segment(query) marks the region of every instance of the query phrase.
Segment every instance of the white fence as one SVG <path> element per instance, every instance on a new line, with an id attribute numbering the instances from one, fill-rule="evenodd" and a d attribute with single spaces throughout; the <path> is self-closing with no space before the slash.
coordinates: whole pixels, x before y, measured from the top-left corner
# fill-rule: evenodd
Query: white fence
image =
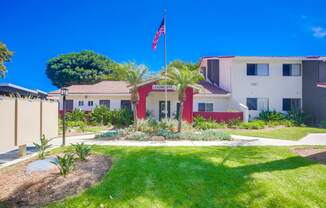
<path id="1" fill-rule="evenodd" d="M 48 138 L 53 138 L 58 136 L 58 104 L 56 101 L 52 101 L 33 99 L 22 99 L 16 98 L 0 97 L 0 153 L 20 145 L 29 145 L 36 141 L 39 141 L 40 136 L 44 134 Z"/>

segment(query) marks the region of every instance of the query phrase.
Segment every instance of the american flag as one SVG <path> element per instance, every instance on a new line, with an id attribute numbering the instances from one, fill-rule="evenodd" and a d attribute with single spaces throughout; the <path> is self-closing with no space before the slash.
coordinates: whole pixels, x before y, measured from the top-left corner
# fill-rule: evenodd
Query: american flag
<path id="1" fill-rule="evenodd" d="M 166 30 L 165 23 L 165 19 L 164 17 L 157 31 L 153 40 L 152 47 L 153 50 L 155 50 L 157 46 L 157 44 L 161 34 L 164 34 L 165 36 Z"/>

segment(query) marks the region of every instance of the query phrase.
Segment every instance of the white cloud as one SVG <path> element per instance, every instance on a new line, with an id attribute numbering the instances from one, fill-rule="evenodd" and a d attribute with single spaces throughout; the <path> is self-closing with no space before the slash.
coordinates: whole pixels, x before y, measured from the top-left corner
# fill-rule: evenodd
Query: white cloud
<path id="1" fill-rule="evenodd" d="M 314 37 L 318 38 L 322 38 L 326 37 L 326 28 L 325 28 L 318 26 L 319 27 L 314 27 L 312 28 L 313 34 Z"/>

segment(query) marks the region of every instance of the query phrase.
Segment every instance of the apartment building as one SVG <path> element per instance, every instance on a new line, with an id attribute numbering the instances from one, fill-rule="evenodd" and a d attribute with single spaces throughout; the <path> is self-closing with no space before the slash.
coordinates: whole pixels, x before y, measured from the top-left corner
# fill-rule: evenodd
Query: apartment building
<path id="1" fill-rule="evenodd" d="M 194 116 L 201 116 L 219 121 L 223 121 L 237 118 L 246 121 L 256 118 L 261 111 L 272 110 L 285 113 L 296 110 L 303 110 L 314 117 L 313 122 L 319 122 L 326 119 L 326 57 L 278 56 L 214 56 L 201 58 L 200 70 L 206 80 L 199 83 L 202 89 L 187 88 L 183 118 L 191 123 Z M 69 93 L 66 106 L 69 111 L 78 108 L 85 111 L 90 111 L 98 105 L 105 105 L 113 110 L 123 108 L 131 109 L 130 96 L 130 89 L 127 82 L 122 81 L 104 81 L 91 85 L 74 85 L 69 87 Z M 158 120 L 165 116 L 165 97 L 164 88 L 168 90 L 167 114 L 169 118 L 174 118 L 178 115 L 180 106 L 174 86 L 164 86 L 159 84 L 158 79 L 151 79 L 145 81 L 138 86 L 139 101 L 136 107 L 138 118 L 145 118 L 149 115 Z M 60 90 L 49 92 L 49 96 L 55 96 L 60 97 Z"/>

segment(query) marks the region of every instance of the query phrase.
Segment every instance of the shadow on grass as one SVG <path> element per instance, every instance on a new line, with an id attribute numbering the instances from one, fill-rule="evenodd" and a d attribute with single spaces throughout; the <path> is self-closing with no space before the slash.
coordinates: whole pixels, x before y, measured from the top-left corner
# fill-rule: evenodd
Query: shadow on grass
<path id="1" fill-rule="evenodd" d="M 254 184 L 251 176 L 256 173 L 289 170 L 307 166 L 313 163 L 298 157 L 294 156 L 284 159 L 269 161 L 255 164 L 260 160 L 266 160 L 265 156 L 258 152 L 253 148 L 247 148 L 246 151 L 239 151 L 239 148 L 230 148 L 223 151 L 183 152 L 175 152 L 164 149 L 152 149 L 140 148 L 128 150 L 122 149 L 110 150 L 109 155 L 117 156 L 116 163 L 110 173 L 105 178 L 101 184 L 96 187 L 89 189 L 82 197 L 86 196 L 87 200 L 103 203 L 114 204 L 126 203 L 130 207 L 138 207 L 142 204 L 150 203 L 154 204 L 158 203 L 162 204 L 166 207 L 248 207 L 252 201 L 265 196 L 270 191 L 258 187 Z M 244 193 L 251 198 L 241 198 L 242 193 Z"/>
<path id="2" fill-rule="evenodd" d="M 250 206 L 252 202 L 266 197 L 270 190 L 266 190 L 265 186 L 257 184 L 253 179 L 252 175 L 256 173 L 290 170 L 314 164 L 297 156 L 283 157 L 283 159 L 273 160 L 266 155 L 260 149 L 254 148 L 203 148 L 199 150 L 195 148 L 179 148 L 180 151 L 167 148 L 119 148 L 97 147 L 98 152 L 113 156 L 113 166 L 111 170 L 103 179 L 101 183 L 96 186 L 89 189 L 79 196 L 51 206 L 56 207 L 96 207 L 102 204 L 112 207 L 229 207 L 246 207 Z M 284 205 L 282 200 L 274 200 L 270 198 L 266 205 L 272 207 Z"/>

